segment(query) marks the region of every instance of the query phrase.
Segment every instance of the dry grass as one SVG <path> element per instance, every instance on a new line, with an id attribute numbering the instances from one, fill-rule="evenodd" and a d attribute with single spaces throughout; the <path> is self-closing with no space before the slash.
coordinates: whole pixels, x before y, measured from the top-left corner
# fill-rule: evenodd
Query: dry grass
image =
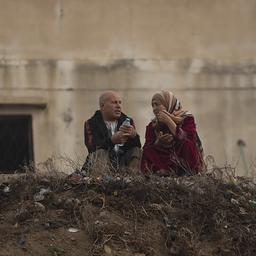
<path id="1" fill-rule="evenodd" d="M 29 170 L 12 184 L 13 197 L 18 197 L 25 207 L 29 201 L 33 201 L 33 196 L 41 187 L 50 188 L 51 192 L 43 202 L 46 207 L 53 209 L 64 209 L 67 217 L 71 223 L 75 223 L 86 232 L 91 242 L 90 256 L 102 255 L 111 249 L 112 254 L 126 256 L 138 253 L 145 255 L 196 255 L 255 255 L 256 249 L 255 241 L 256 237 L 256 209 L 254 203 L 256 196 L 256 186 L 253 179 L 235 176 L 235 170 L 229 166 L 219 168 L 215 166 L 204 173 L 196 176 L 174 177 L 160 177 L 153 175 L 146 177 L 138 173 L 131 176 L 126 172 L 119 172 L 99 163 L 96 170 L 92 170 L 88 180 L 83 178 L 76 184 L 72 183 L 69 178 L 60 173 L 54 165 L 54 161 L 48 161 L 44 167 L 48 171 L 43 175 L 32 174 Z"/>

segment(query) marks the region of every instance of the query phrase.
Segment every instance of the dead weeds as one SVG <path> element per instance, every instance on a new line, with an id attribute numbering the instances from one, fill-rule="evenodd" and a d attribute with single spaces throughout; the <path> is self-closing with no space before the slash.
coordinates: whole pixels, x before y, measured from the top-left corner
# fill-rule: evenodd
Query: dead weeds
<path id="1" fill-rule="evenodd" d="M 187 177 L 161 177 L 153 176 L 145 177 L 139 174 L 131 176 L 120 174 L 84 177 L 79 175 L 66 177 L 55 175 L 43 175 L 27 174 L 9 183 L 1 183 L 0 188 L 0 247 L 0 255 L 23 255 L 24 250 L 29 255 L 35 255 L 36 250 L 38 255 L 88 255 L 92 256 L 113 255 L 129 256 L 178 255 L 182 256 L 235 255 L 251 256 L 256 254 L 256 184 L 252 179 L 235 177 L 232 173 L 222 169 L 206 174 Z M 80 236 L 76 237 L 68 231 L 68 227 L 76 227 Z M 54 236 L 62 229 L 60 236 L 72 238 L 68 243 Z M 40 233 L 44 235 L 40 241 L 36 242 L 32 239 Z M 7 245 L 17 249 L 8 249 Z M 49 246 L 49 238 L 52 241 Z M 39 253 L 37 248 L 41 248 Z"/>

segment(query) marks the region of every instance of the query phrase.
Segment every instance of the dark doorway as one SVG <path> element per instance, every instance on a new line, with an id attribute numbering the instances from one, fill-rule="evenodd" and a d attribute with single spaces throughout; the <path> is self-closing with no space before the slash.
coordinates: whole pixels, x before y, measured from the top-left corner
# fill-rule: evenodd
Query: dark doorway
<path id="1" fill-rule="evenodd" d="M 32 129 L 32 117 L 29 115 L 0 115 L 0 173 L 12 173 L 15 171 L 19 170 L 22 166 L 30 164 L 33 160 L 33 152 Z"/>

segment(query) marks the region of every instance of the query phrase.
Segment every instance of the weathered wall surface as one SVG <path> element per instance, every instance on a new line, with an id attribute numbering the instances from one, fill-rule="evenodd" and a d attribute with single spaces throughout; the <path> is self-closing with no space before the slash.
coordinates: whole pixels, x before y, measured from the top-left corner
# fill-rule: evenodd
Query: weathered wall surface
<path id="1" fill-rule="evenodd" d="M 37 163 L 43 161 L 52 155 L 62 155 L 83 158 L 86 154 L 83 144 L 83 123 L 94 111 L 98 105 L 97 98 L 104 89 L 116 89 L 124 96 L 124 110 L 135 118 L 137 128 L 143 140 L 146 125 L 151 117 L 150 99 L 153 93 L 162 88 L 173 90 L 183 103 L 184 107 L 195 114 L 199 131 L 203 141 L 206 153 L 214 155 L 218 164 L 222 165 L 226 162 L 234 164 L 239 160 L 239 150 L 235 142 L 241 138 L 247 143 L 246 152 L 247 162 L 255 160 L 255 146 L 256 142 L 255 131 L 256 119 L 252 116 L 256 106 L 256 28 L 256 0 L 228 0 L 103 0 L 43 0 L 0 0 L 0 103 L 6 100 L 32 102 L 36 100 L 47 103 L 46 109 L 31 108 L 0 108 L 0 114 L 30 113 L 33 117 L 33 130 L 35 159 Z"/>

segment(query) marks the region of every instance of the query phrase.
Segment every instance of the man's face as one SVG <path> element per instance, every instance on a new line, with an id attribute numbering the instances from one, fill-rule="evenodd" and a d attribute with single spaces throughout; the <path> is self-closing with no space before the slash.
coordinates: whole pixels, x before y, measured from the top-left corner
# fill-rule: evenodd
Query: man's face
<path id="1" fill-rule="evenodd" d="M 101 107 L 101 111 L 103 116 L 103 119 L 106 121 L 113 121 L 118 119 L 121 115 L 121 99 L 119 95 L 115 93 L 109 93 L 103 103 Z"/>

